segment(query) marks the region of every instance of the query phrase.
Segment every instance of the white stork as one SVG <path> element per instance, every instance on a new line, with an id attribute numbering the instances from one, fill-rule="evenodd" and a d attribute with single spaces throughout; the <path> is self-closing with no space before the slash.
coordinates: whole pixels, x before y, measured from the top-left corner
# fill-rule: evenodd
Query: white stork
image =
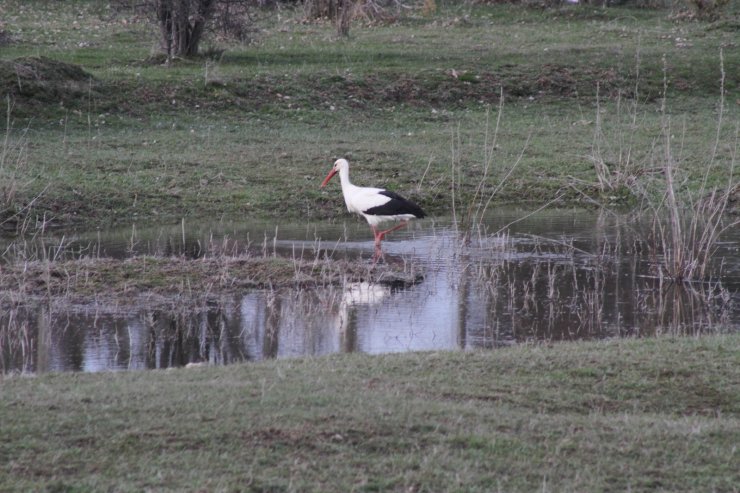
<path id="1" fill-rule="evenodd" d="M 391 191 L 379 188 L 361 187 L 352 184 L 349 180 L 349 162 L 345 159 L 337 159 L 331 170 L 320 186 L 325 187 L 332 177 L 338 173 L 340 177 L 342 193 L 349 212 L 357 213 L 365 218 L 371 227 L 375 237 L 375 245 L 378 250 L 382 240 L 386 234 L 406 226 L 411 219 L 422 218 L 426 216 L 425 212 L 416 204 Z M 380 231 L 376 228 L 378 224 L 391 221 L 401 221 L 401 223 L 389 229 Z"/>

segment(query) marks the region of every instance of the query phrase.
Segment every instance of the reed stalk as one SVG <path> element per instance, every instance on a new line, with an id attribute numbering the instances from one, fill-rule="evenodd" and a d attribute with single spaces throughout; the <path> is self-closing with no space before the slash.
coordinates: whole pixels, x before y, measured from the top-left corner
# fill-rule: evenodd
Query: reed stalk
<path id="1" fill-rule="evenodd" d="M 460 137 L 459 130 L 452 135 L 451 156 L 451 207 L 454 225 L 464 245 L 470 242 L 473 231 L 477 231 L 482 235 L 482 227 L 485 216 L 493 200 L 506 184 L 522 161 L 532 135 L 531 131 L 515 161 L 506 169 L 502 164 L 496 162 L 496 157 L 504 107 L 505 98 L 502 87 L 499 96 L 499 102 L 494 123 L 492 125 L 490 110 L 486 114 L 486 118 L 481 171 L 476 178 L 474 183 L 470 185 L 471 177 L 463 172 Z M 472 194 L 466 193 L 466 188 L 472 188 Z"/>

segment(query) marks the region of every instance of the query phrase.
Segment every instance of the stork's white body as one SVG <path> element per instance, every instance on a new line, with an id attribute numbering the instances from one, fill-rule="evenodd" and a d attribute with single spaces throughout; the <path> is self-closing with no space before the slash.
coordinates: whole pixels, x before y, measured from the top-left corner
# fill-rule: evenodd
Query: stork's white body
<path id="1" fill-rule="evenodd" d="M 405 226 L 410 219 L 423 218 L 426 214 L 418 205 L 394 193 L 384 189 L 369 187 L 360 187 L 351 183 L 349 179 L 349 162 L 344 159 L 337 159 L 332 169 L 323 182 L 321 186 L 325 186 L 334 175 L 338 173 L 340 178 L 342 192 L 348 211 L 363 216 L 370 225 L 375 235 L 375 243 L 378 247 L 385 234 Z M 377 231 L 376 226 L 382 222 L 402 222 L 393 228 L 385 231 Z"/>
<path id="2" fill-rule="evenodd" d="M 381 194 L 385 189 L 366 187 L 359 187 L 350 183 L 346 174 L 343 179 L 340 174 L 342 181 L 342 192 L 348 211 L 363 216 L 371 226 L 376 226 L 382 223 L 387 222 L 407 221 L 418 217 L 410 213 L 382 214 L 371 214 L 364 212 L 384 205 L 393 200 L 389 197 Z"/>

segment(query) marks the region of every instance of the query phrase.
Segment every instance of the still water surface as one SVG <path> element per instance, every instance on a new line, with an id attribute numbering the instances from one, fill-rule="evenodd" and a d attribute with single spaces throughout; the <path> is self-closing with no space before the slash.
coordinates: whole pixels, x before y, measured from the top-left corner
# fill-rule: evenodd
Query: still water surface
<path id="1" fill-rule="evenodd" d="M 717 251 L 713 280 L 685 289 L 657 277 L 632 227 L 625 227 L 618 218 L 585 210 L 549 210 L 530 216 L 526 210 L 506 209 L 492 213 L 485 226 L 486 235 L 477 231 L 467 243 L 449 220 L 425 221 L 393 234 L 384 244 L 384 261 L 421 273 L 424 279 L 412 286 L 400 287 L 358 283 L 308 290 L 252 290 L 193 306 L 175 301 L 167 308 L 140 307 L 132 309 L 102 305 L 73 306 L 35 302 L 0 314 L 0 366 L 4 372 L 91 371 L 164 368 L 194 363 L 227 364 L 241 361 L 358 351 L 370 353 L 500 347 L 530 341 L 550 341 L 740 330 L 740 231 L 727 233 Z M 349 257 L 370 263 L 373 251 L 372 236 L 365 224 L 350 218 L 341 223 L 289 224 L 186 223 L 162 227 L 133 227 L 69 235 L 57 242 L 68 252 L 117 257 L 141 254 L 200 256 L 215 248 L 268 255 Z"/>

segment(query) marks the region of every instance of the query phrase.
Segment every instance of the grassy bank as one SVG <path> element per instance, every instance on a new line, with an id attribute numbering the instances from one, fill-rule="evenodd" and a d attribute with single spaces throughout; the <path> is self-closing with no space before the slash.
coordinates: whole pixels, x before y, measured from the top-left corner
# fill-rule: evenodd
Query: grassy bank
<path id="1" fill-rule="evenodd" d="M 666 10 L 577 7 L 569 9 L 536 10 L 504 6 L 443 5 L 430 17 L 411 10 L 391 24 L 354 25 L 349 39 L 337 39 L 330 24 L 301 22 L 301 9 L 255 10 L 251 45 L 213 38 L 206 44 L 225 50 L 217 57 L 178 61 L 169 67 L 147 61 L 156 50 L 157 30 L 142 14 L 92 1 L 36 2 L 33 9 L 13 0 L 3 5 L 7 41 L 0 55 L 0 80 L 10 108 L 1 173 L 5 181 L 0 220 L 7 229 L 44 222 L 97 224 L 132 220 L 214 215 L 322 218 L 344 214 L 337 190 L 318 191 L 318 185 L 336 156 L 350 157 L 356 183 L 391 187 L 414 199 L 433 214 L 450 212 L 454 168 L 457 199 L 470 199 L 480 187 L 486 198 L 508 174 L 507 185 L 496 192 L 494 202 L 545 201 L 558 197 L 574 203 L 587 197 L 628 202 L 634 185 L 608 191 L 598 186 L 594 165 L 595 134 L 604 135 L 598 146 L 616 181 L 628 169 L 637 177 L 652 177 L 657 166 L 656 143 L 670 115 L 687 189 L 696 190 L 711 155 L 715 161 L 708 183 L 724 187 L 736 144 L 735 129 L 740 106 L 733 95 L 740 86 L 736 12 L 717 22 L 677 20 Z M 725 124 L 716 143 L 722 73 L 719 52 L 724 51 Z M 504 105 L 498 131 L 493 131 L 503 95 Z M 481 185 L 487 161 L 492 165 Z"/>
<path id="2" fill-rule="evenodd" d="M 4 491 L 52 490 L 57 491 L 234 491 L 733 491 L 739 482 L 736 446 L 740 438 L 740 339 L 737 335 L 677 339 L 671 338 L 515 347 L 505 351 L 437 353 L 373 356 L 354 354 L 314 359 L 284 360 L 226 367 L 109 374 L 45 374 L 33 378 L 5 377 L 1 384 L 0 415 L 4 435 L 0 445 L 0 488 Z"/>

